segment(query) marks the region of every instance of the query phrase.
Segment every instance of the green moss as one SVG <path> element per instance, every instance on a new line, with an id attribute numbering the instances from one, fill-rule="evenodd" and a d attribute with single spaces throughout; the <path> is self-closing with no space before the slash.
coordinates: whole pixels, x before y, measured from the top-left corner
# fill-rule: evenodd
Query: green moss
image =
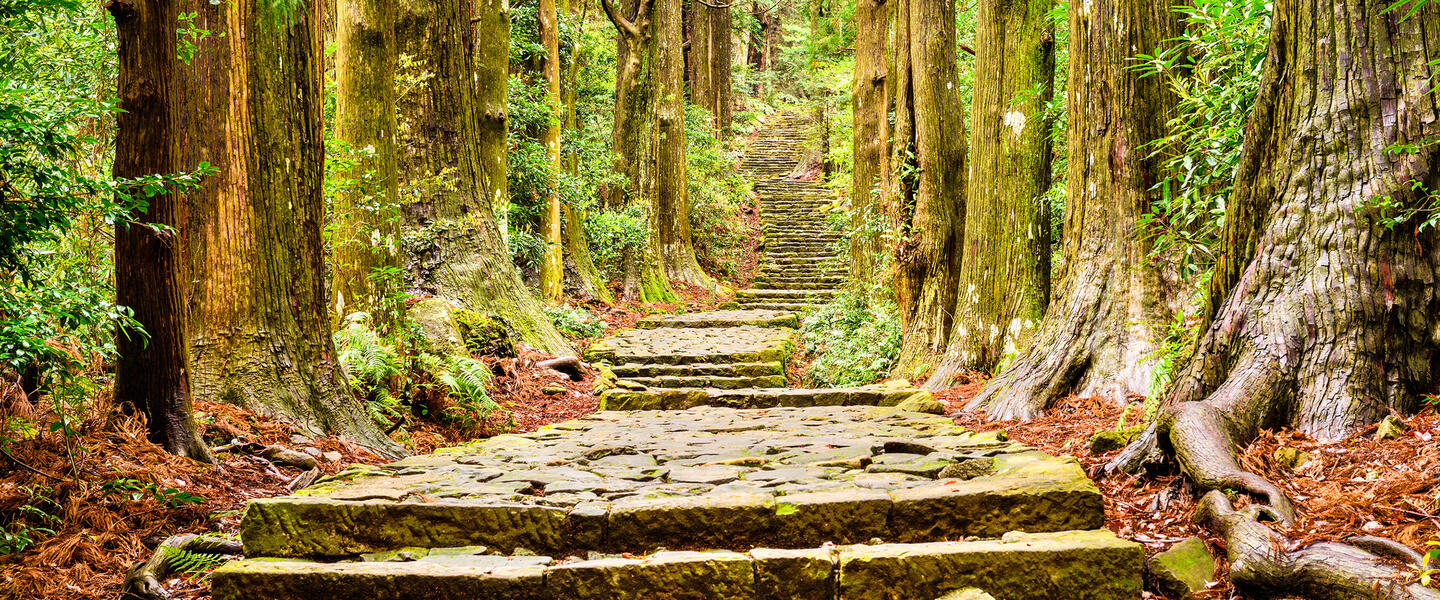
<path id="1" fill-rule="evenodd" d="M 507 321 L 501 317 L 484 314 L 464 309 L 456 309 L 453 314 L 454 318 L 460 329 L 462 340 L 467 350 L 476 354 L 490 356 L 512 357 L 516 356 L 512 329 Z"/>

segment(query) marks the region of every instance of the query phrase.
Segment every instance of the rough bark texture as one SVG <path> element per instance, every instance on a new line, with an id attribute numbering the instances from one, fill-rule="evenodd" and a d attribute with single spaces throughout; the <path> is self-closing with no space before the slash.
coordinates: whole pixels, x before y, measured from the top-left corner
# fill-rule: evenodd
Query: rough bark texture
<path id="1" fill-rule="evenodd" d="M 1137 53 L 1151 54 L 1179 33 L 1179 20 L 1168 4 L 1137 0 L 1073 3 L 1070 7 L 1070 41 L 1068 99 L 1068 178 L 1062 268 L 1049 310 L 1027 349 L 973 399 L 968 407 L 984 409 L 995 419 L 1034 418 L 1063 394 L 1104 395 L 1122 402 L 1128 394 L 1146 393 L 1165 309 L 1158 272 L 1147 255 L 1149 249 L 1133 232 L 1139 216 L 1149 209 L 1160 161 L 1146 144 L 1161 137 L 1172 101 L 1160 78 L 1142 76 L 1130 67 Z"/>
<path id="2" fill-rule="evenodd" d="M 889 22 L 889 11 L 885 0 L 856 0 L 855 80 L 852 101 L 853 127 L 852 145 L 854 160 L 851 197 L 850 280 L 859 285 L 879 280 L 883 274 L 878 271 L 883 263 L 881 229 L 884 217 L 882 193 L 889 157 L 889 140 L 887 78 L 887 50 Z"/>
<path id="3" fill-rule="evenodd" d="M 192 284 L 188 297 L 193 391 L 197 397 L 231 403 L 291 420 L 309 431 L 344 434 L 391 455 L 402 450 L 380 431 L 361 402 L 350 391 L 337 362 L 331 338 L 321 233 L 325 220 L 322 187 L 323 176 L 320 2 L 316 2 L 287 16 L 277 15 L 259 0 L 213 3 L 191 0 L 180 10 L 196 13 L 195 27 L 227 35 L 209 37 L 196 48 L 190 67 L 178 70 L 185 99 L 181 164 L 208 161 L 219 170 L 187 198 L 188 216 L 183 230 Z"/>
<path id="4" fill-rule="evenodd" d="M 652 254 L 659 259 L 664 276 L 671 280 L 687 283 L 714 291 L 716 284 L 698 265 L 693 246 L 689 205 L 686 148 L 682 7 L 681 0 L 657 0 L 651 26 L 655 29 L 650 44 L 655 67 L 653 82 L 655 128 L 652 132 L 656 180 L 649 213 Z"/>
<path id="5" fill-rule="evenodd" d="M 696 0 L 691 3 L 690 46 L 690 83 L 693 101 L 710 113 L 717 131 L 722 135 L 729 135 L 733 115 L 731 85 L 731 15 L 729 5 L 724 2 L 707 3 Z"/>
<path id="6" fill-rule="evenodd" d="M 1054 0 L 982 0 L 979 4 L 979 24 L 975 45 L 976 60 L 969 154 L 971 175 L 966 197 L 963 248 L 955 321 L 946 355 L 927 385 L 938 388 L 949 387 L 957 374 L 969 370 L 988 371 L 1026 345 L 1039 326 L 1049 302 L 1051 237 L 1050 210 L 1044 196 L 1051 183 L 1050 123 L 1043 112 L 1052 95 L 1055 66 L 1053 28 L 1049 16 Z"/>
<path id="7" fill-rule="evenodd" d="M 545 200 L 540 225 L 546 244 L 546 250 L 539 268 L 539 280 L 541 295 L 546 302 L 557 303 L 563 294 L 563 252 L 565 245 L 562 235 L 562 220 L 561 201 L 553 184 Z M 560 72 L 559 23 L 556 0 L 539 0 L 538 13 L 539 38 L 545 49 L 542 73 L 547 89 L 547 101 L 558 116 L 563 113 Z M 539 141 L 545 149 L 550 174 L 558 174 L 561 169 L 561 119 L 554 119 L 540 134 Z"/>
<path id="8" fill-rule="evenodd" d="M 573 350 L 542 312 L 540 302 L 527 290 L 506 250 L 494 209 L 507 203 L 506 84 L 508 76 L 509 20 L 507 0 L 442 0 L 440 2 L 403 2 L 396 30 L 400 52 L 414 56 L 429 77 L 400 101 L 401 127 L 401 176 L 421 197 L 410 209 L 412 231 L 406 236 L 412 251 L 412 270 L 419 289 L 458 301 L 470 309 L 501 316 L 527 344 L 556 355 L 573 355 Z"/>
<path id="9" fill-rule="evenodd" d="M 394 316 L 377 314 L 372 310 L 385 296 L 397 292 L 389 278 L 371 278 L 377 269 L 399 268 L 400 218 L 397 178 L 395 92 L 395 72 L 394 3 L 387 0 L 336 0 L 335 69 L 337 85 L 334 136 L 357 151 L 367 150 L 346 176 L 356 184 L 336 195 L 334 209 L 332 303 L 339 317 L 354 311 L 370 311 L 376 319 Z"/>
<path id="10" fill-rule="evenodd" d="M 957 81 L 954 4 L 949 0 L 897 0 L 895 19 L 895 123 L 892 182 L 888 184 L 888 211 L 900 239 L 896 252 L 896 291 L 901 314 L 904 342 L 897 370 L 903 375 L 928 369 L 934 356 L 944 351 L 951 326 L 957 288 L 966 175 L 966 137 Z"/>
<path id="11" fill-rule="evenodd" d="M 1440 5 L 1430 4 L 1406 21 L 1402 11 L 1383 14 L 1385 2 L 1346 0 L 1338 5 L 1292 0 L 1276 5 L 1268 62 L 1227 216 L 1222 252 L 1228 262 L 1216 275 L 1225 287 L 1235 264 L 1244 264 L 1201 339 L 1196 355 L 1178 376 L 1150 438 L 1130 447 L 1116 464 L 1133 466 L 1149 455 L 1149 443 L 1172 449 L 1184 472 L 1206 489 L 1226 487 L 1263 497 L 1282 518 L 1290 513 L 1289 502 L 1276 486 L 1240 468 L 1235 449 L 1266 427 L 1289 426 L 1323 440 L 1337 440 L 1393 411 L 1414 411 L 1422 394 L 1433 392 L 1437 340 L 1436 247 L 1433 230 L 1419 231 L 1413 220 L 1388 229 L 1371 201 L 1387 196 L 1404 206 L 1417 207 L 1426 202 L 1414 184 L 1433 190 L 1440 180 L 1440 99 L 1432 88 L 1440 51 L 1426 33 L 1440 29 Z M 1421 144 L 1417 151 L 1387 151 L 1396 144 Z"/>
<path id="12" fill-rule="evenodd" d="M 149 439 L 169 452 L 208 462 L 214 460 L 194 424 L 189 365 L 183 247 L 175 234 L 140 224 L 152 223 L 176 230 L 182 227 L 184 198 L 178 190 L 148 198 L 148 208 L 130 215 L 137 223 L 117 223 L 115 246 L 117 304 L 131 308 L 145 332 L 118 332 L 114 401 L 145 415 Z M 173 31 L 178 8 L 174 0 L 139 0 L 111 3 L 108 7 L 116 22 L 118 49 L 118 95 L 122 111 L 118 113 L 114 175 L 118 178 L 131 178 L 193 170 L 196 164 L 182 164 L 183 152 L 182 90 L 178 89 L 176 72 L 183 67 L 178 59 Z"/>

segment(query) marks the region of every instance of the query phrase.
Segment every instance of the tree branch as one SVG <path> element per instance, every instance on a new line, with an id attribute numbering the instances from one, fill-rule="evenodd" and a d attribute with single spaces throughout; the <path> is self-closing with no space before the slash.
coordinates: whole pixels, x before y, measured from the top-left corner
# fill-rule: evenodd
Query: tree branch
<path id="1" fill-rule="evenodd" d="M 640 37 L 641 33 L 635 23 L 624 18 L 616 9 L 613 4 L 612 0 L 601 0 L 602 7 L 608 18 L 621 34 L 631 39 Z"/>

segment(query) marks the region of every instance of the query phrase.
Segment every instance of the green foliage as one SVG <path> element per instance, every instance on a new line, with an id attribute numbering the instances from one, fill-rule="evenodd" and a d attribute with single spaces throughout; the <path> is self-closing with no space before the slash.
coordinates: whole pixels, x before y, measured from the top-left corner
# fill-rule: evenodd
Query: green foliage
<path id="1" fill-rule="evenodd" d="M 1176 7 L 1187 19 L 1187 27 L 1173 46 L 1155 55 L 1140 54 L 1135 68 L 1147 76 L 1160 77 L 1178 98 L 1175 115 L 1167 124 L 1168 135 L 1152 144 L 1152 152 L 1165 156 L 1165 178 L 1159 182 L 1160 198 L 1142 218 L 1139 230 L 1153 241 L 1155 253 L 1178 260 L 1181 276 L 1189 279 L 1211 268 L 1243 147 L 1245 125 L 1254 106 L 1264 65 L 1271 23 L 1269 0 L 1194 0 L 1190 6 Z"/>
<path id="2" fill-rule="evenodd" d="M 1423 557 L 1419 575 L 1421 584 L 1425 586 L 1431 586 L 1433 578 L 1440 574 L 1440 568 L 1432 567 L 1432 565 L 1440 565 L 1440 541 L 1429 541 L 1426 543 L 1427 551 Z M 1440 496 L 1437 496 L 1437 503 L 1440 503 Z"/>
<path id="3" fill-rule="evenodd" d="M 873 383 L 887 377 L 899 356 L 901 337 L 898 309 L 888 295 L 878 290 L 844 290 L 804 319 L 801 330 L 806 352 L 816 357 L 810 368 L 810 378 L 815 385 L 841 387 Z"/>
<path id="4" fill-rule="evenodd" d="M 132 502 L 138 502 L 147 498 L 152 498 L 167 507 L 176 507 L 187 504 L 196 504 L 205 502 L 204 497 L 183 491 L 173 487 L 162 487 L 155 483 L 142 481 L 130 478 L 118 478 L 101 484 L 102 490 L 108 495 L 118 495 Z"/>
<path id="5" fill-rule="evenodd" d="M 581 307 L 573 307 L 566 305 L 545 307 L 544 311 L 556 328 L 568 336 L 585 339 L 591 339 L 598 338 L 603 332 L 605 326 L 594 313 Z"/>
<path id="6" fill-rule="evenodd" d="M 619 210 L 588 213 L 586 228 L 591 246 L 592 261 L 609 277 L 618 277 L 622 270 L 623 251 L 627 248 L 639 248 L 648 243 L 649 233 L 645 212 L 641 207 L 631 205 Z"/>
<path id="7" fill-rule="evenodd" d="M 363 397 L 370 415 L 377 423 L 386 424 L 403 417 L 403 408 L 399 391 L 405 387 L 406 364 L 394 342 L 387 342 L 368 325 L 369 315 L 362 313 L 354 313 L 347 317 L 347 325 L 333 334 L 333 341 L 336 348 L 338 361 L 351 384 Z"/>
<path id="8" fill-rule="evenodd" d="M 62 523 L 62 518 L 56 515 L 63 508 L 51 496 L 55 490 L 44 486 L 20 486 L 28 497 L 26 502 L 16 509 L 16 517 L 0 531 L 0 555 L 17 554 L 31 547 L 44 536 L 51 536 Z"/>
<path id="9" fill-rule="evenodd" d="M 465 427 L 471 427 L 483 420 L 492 412 L 501 408 L 489 397 L 486 387 L 492 376 L 487 367 L 479 360 L 469 357 L 450 355 L 443 358 L 428 354 L 422 354 L 418 362 L 433 382 L 429 385 L 440 389 L 454 401 L 440 416 L 443 420 Z"/>
<path id="10" fill-rule="evenodd" d="M 688 192 L 693 243 L 699 263 L 710 273 L 724 277 L 738 276 L 738 262 L 749 232 L 745 230 L 745 222 L 740 213 L 741 207 L 750 201 L 751 182 L 737 171 L 738 147 L 719 139 L 710 114 L 703 108 L 687 103 L 685 107 L 687 154 Z"/>
<path id="11" fill-rule="evenodd" d="M 171 546 L 162 546 L 162 550 L 166 556 L 166 560 L 172 572 L 191 577 L 198 576 L 199 580 L 203 581 L 209 578 L 210 573 L 232 560 L 231 556 L 219 553 L 210 553 L 193 551 Z M 238 538 L 238 534 L 227 535 L 203 534 L 196 539 L 218 542 L 228 541 Z"/>

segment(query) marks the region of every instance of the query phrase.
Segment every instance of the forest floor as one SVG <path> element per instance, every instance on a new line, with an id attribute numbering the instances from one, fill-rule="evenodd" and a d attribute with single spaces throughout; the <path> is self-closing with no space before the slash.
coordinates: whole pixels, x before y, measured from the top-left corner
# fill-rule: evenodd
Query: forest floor
<path id="1" fill-rule="evenodd" d="M 1322 443 L 1293 430 L 1265 431 L 1241 456 L 1245 467 L 1277 483 L 1298 503 L 1300 514 L 1293 528 L 1272 527 L 1302 544 L 1357 535 L 1384 536 L 1420 550 L 1429 541 L 1440 540 L 1440 438 L 1440 413 L 1434 405 L 1405 421 L 1408 431 L 1395 439 L 1376 440 L 1374 426 L 1339 442 Z M 1107 526 L 1121 537 L 1142 543 L 1152 555 L 1192 536 L 1204 537 L 1214 556 L 1223 557 L 1224 542 L 1189 521 L 1198 495 L 1177 471 L 1140 478 L 1123 474 L 1107 476 L 1102 468 L 1119 450 L 1093 454 L 1088 443 L 1095 432 L 1115 430 L 1127 408 L 1106 399 L 1072 397 L 1062 400 L 1043 417 L 1029 422 L 987 420 L 983 413 L 962 410 L 965 403 L 982 385 L 976 382 L 937 393 L 959 423 L 979 431 L 1004 430 L 1010 438 L 1053 454 L 1075 456 L 1098 485 L 1106 501 Z M 1205 598 L 1234 598 L 1226 571 L 1227 561 L 1217 559 L 1217 579 Z M 1282 447 L 1307 452 L 1308 458 L 1292 471 L 1276 463 L 1275 453 Z M 1129 406 L 1129 423 L 1143 422 L 1144 407 L 1137 403 Z"/>

